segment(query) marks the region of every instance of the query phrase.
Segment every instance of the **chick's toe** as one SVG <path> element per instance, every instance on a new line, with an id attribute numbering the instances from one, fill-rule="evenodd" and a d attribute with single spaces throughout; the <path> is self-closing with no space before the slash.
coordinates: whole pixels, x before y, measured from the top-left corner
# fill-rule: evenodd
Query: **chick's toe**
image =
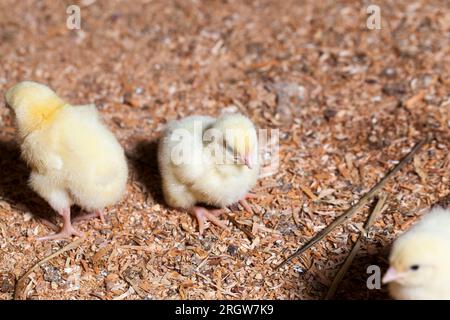
<path id="1" fill-rule="evenodd" d="M 254 212 L 247 200 L 243 199 L 244 200 L 240 200 L 239 202 L 244 209 L 246 211 L 250 213 L 254 213 Z"/>
<path id="2" fill-rule="evenodd" d="M 101 221 L 104 225 L 106 222 L 103 210 L 94 210 L 94 211 L 77 217 L 73 219 L 73 222 L 77 222 L 85 220 L 88 220 L 96 218 L 100 218 Z"/>
<path id="3" fill-rule="evenodd" d="M 226 230 L 228 230 L 228 228 L 223 221 L 217 218 L 217 216 L 223 213 L 223 209 L 213 210 L 207 210 L 206 208 L 202 207 L 194 206 L 190 211 L 190 213 L 194 215 L 196 218 L 198 222 L 199 226 L 199 234 L 202 235 L 205 229 L 205 223 L 209 221 L 210 221 L 214 224 Z"/>

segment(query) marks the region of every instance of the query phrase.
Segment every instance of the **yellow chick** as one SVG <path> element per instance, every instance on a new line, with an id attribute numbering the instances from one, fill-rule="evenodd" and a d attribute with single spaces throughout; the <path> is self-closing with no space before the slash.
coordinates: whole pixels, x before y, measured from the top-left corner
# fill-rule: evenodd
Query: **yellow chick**
<path id="1" fill-rule="evenodd" d="M 394 244 L 390 256 L 390 267 L 383 278 L 383 283 L 389 283 L 389 290 L 392 297 L 399 300 L 413 300 L 450 299 L 450 210 L 439 207 L 435 207 L 428 214 L 409 230 L 399 237 Z"/>
<path id="2" fill-rule="evenodd" d="M 223 222 L 217 218 L 224 210 L 209 210 L 197 204 L 204 204 L 221 208 L 240 202 L 247 207 L 245 199 L 250 189 L 255 185 L 259 172 L 258 145 L 256 130 L 252 122 L 246 117 L 240 114 L 232 114 L 228 113 L 216 118 L 205 116 L 192 116 L 169 123 L 160 142 L 158 156 L 160 170 L 162 178 L 163 193 L 167 204 L 175 208 L 184 209 L 196 217 L 198 221 L 200 235 L 204 232 L 205 224 L 208 220 L 225 229 L 227 228 Z"/>
<path id="3" fill-rule="evenodd" d="M 62 239 L 74 235 L 83 235 L 72 226 L 71 219 L 70 207 L 75 204 L 90 212 L 85 218 L 99 217 L 103 220 L 103 208 L 119 201 L 124 193 L 128 174 L 128 169 L 123 149 L 114 136 L 101 121 L 95 105 L 71 106 L 58 97 L 54 91 L 44 85 L 29 81 L 24 81 L 9 89 L 6 94 L 6 102 L 13 110 L 15 114 L 21 145 L 22 156 L 32 170 L 29 182 L 32 189 L 48 202 L 52 208 L 62 216 L 63 222 L 63 227 L 59 233 L 40 238 L 42 240 Z"/>

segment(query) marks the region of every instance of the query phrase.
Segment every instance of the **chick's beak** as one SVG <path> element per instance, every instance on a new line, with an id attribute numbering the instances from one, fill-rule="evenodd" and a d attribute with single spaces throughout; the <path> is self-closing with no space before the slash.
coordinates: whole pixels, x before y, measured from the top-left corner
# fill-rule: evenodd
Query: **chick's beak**
<path id="1" fill-rule="evenodd" d="M 393 282 L 398 280 L 402 277 L 402 273 L 399 273 L 394 267 L 390 267 L 387 271 L 382 280 L 382 283 L 387 284 L 385 283 Z"/>

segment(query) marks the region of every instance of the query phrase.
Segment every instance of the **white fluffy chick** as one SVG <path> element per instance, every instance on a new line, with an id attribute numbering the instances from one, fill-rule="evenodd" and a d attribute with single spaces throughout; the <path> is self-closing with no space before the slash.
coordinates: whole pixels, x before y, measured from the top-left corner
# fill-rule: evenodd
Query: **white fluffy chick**
<path id="1" fill-rule="evenodd" d="M 6 102 L 14 110 L 21 146 L 22 156 L 32 170 L 29 183 L 32 189 L 48 202 L 52 208 L 62 216 L 63 222 L 63 227 L 59 233 L 40 238 L 42 240 L 63 239 L 73 235 L 82 236 L 71 224 L 71 218 L 70 207 L 75 204 L 91 213 L 84 217 L 99 217 L 103 219 L 103 208 L 119 201 L 124 193 L 128 174 L 128 169 L 123 149 L 114 136 L 101 121 L 95 105 L 71 106 L 58 97 L 54 91 L 44 85 L 29 81 L 24 81 L 9 89 L 6 94 Z"/>
<path id="2" fill-rule="evenodd" d="M 390 256 L 390 267 L 383 278 L 383 283 L 389 283 L 389 290 L 392 297 L 399 300 L 419 300 L 442 299 L 450 299 L 450 210 L 439 207 L 435 207 L 416 224 L 409 230 L 399 237 L 394 243 Z"/>
<path id="3" fill-rule="evenodd" d="M 227 113 L 217 118 L 202 116 L 192 116 L 169 123 L 160 142 L 158 154 L 159 166 L 162 178 L 163 193 L 167 204 L 174 208 L 183 209 L 195 216 L 198 221 L 200 235 L 204 232 L 205 224 L 208 220 L 225 229 L 227 228 L 223 222 L 216 217 L 224 211 L 220 209 L 210 211 L 200 204 L 223 208 L 238 202 L 248 208 L 245 199 L 249 191 L 256 183 L 259 172 L 258 145 L 256 130 L 252 122 L 246 117 L 240 114 L 232 113 Z"/>

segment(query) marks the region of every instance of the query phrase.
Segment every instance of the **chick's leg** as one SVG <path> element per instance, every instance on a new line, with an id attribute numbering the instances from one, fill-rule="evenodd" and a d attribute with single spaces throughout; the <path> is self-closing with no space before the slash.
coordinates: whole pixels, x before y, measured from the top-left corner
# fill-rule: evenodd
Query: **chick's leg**
<path id="1" fill-rule="evenodd" d="M 84 234 L 78 231 L 72 226 L 71 221 L 71 217 L 70 208 L 66 208 L 61 210 L 58 213 L 62 216 L 63 220 L 63 226 L 59 233 L 38 238 L 39 241 L 52 240 L 56 240 L 70 238 L 72 235 L 82 237 L 83 235 Z"/>
<path id="2" fill-rule="evenodd" d="M 72 204 L 71 198 L 68 192 L 54 181 L 51 176 L 43 175 L 33 171 L 30 177 L 30 185 L 34 191 L 36 191 L 40 196 L 46 200 L 49 204 L 63 219 L 63 227 L 59 233 L 40 238 L 37 240 L 47 240 L 62 239 L 70 237 L 71 235 L 82 236 L 82 234 L 73 228 L 70 219 L 71 215 L 70 208 Z"/>
<path id="3" fill-rule="evenodd" d="M 191 208 L 190 213 L 194 215 L 196 218 L 198 222 L 199 226 L 199 231 L 200 235 L 202 235 L 205 229 L 205 222 L 210 221 L 216 225 L 226 230 L 228 230 L 228 228 L 223 221 L 216 217 L 224 212 L 222 209 L 214 210 L 208 210 L 204 207 L 194 206 L 195 207 Z"/>

